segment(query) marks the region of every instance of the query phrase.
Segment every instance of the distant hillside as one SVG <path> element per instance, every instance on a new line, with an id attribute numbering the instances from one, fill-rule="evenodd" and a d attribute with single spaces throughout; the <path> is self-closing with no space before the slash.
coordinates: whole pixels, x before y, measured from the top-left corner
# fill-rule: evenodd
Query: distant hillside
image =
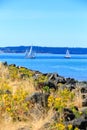
<path id="1" fill-rule="evenodd" d="M 33 46 L 33 50 L 37 53 L 46 53 L 61 54 L 65 54 L 67 49 L 69 49 L 70 53 L 73 54 L 87 54 L 87 48 L 74 48 L 60 47 L 45 47 L 37 46 Z M 0 47 L 0 51 L 6 53 L 23 53 L 28 49 L 30 49 L 30 46 L 16 46 L 12 47 Z"/>

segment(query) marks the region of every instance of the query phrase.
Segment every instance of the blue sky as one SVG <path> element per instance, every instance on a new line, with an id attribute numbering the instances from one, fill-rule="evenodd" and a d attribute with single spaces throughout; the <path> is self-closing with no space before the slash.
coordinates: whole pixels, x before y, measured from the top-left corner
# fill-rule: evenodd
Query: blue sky
<path id="1" fill-rule="evenodd" d="M 0 0 L 0 46 L 12 46 L 29 45 L 42 46 L 65 47 L 87 47 L 87 1 L 85 0 Z"/>

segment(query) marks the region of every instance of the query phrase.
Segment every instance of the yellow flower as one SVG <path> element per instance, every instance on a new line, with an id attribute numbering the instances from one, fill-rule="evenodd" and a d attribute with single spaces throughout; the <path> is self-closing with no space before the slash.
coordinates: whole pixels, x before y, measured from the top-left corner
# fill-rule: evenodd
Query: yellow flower
<path id="1" fill-rule="evenodd" d="M 64 124 L 60 123 L 58 123 L 57 125 L 56 123 L 56 128 L 58 128 L 58 130 L 65 130 L 65 128 Z"/>
<path id="2" fill-rule="evenodd" d="M 80 110 L 79 114 L 81 115 L 82 113 Z"/>
<path id="3" fill-rule="evenodd" d="M 77 127 L 73 130 L 79 130 Z"/>
<path id="4" fill-rule="evenodd" d="M 61 101 L 61 100 L 60 96 L 59 98 L 55 98 L 55 101 Z"/>
<path id="5" fill-rule="evenodd" d="M 70 123 L 68 126 L 68 130 L 72 130 L 72 125 Z"/>
<path id="6" fill-rule="evenodd" d="M 10 112 L 12 110 L 8 107 L 7 106 L 6 111 Z"/>
<path id="7" fill-rule="evenodd" d="M 7 97 L 7 94 L 4 94 L 4 99 L 8 98 Z"/>

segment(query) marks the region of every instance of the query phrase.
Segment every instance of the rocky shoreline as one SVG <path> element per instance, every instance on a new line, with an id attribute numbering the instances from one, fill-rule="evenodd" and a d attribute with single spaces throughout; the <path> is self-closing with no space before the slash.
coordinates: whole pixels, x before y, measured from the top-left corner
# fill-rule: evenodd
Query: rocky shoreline
<path id="1" fill-rule="evenodd" d="M 87 130 L 87 112 L 86 114 L 87 108 L 87 82 L 81 82 L 74 80 L 76 79 L 70 78 L 66 78 L 62 77 L 55 73 L 53 75 L 53 73 L 51 74 L 46 74 L 44 75 L 48 77 L 48 81 L 43 83 L 43 85 L 41 84 L 43 87 L 44 85 L 49 87 L 50 89 L 54 89 L 55 91 L 57 90 L 59 86 L 57 85 L 60 84 L 58 85 L 62 84 L 61 87 L 61 89 L 67 88 L 68 89 L 71 91 L 80 91 L 82 98 L 82 106 L 80 110 L 81 113 L 82 111 L 81 117 L 80 115 L 77 119 L 74 113 L 68 108 L 64 108 L 65 124 L 72 124 L 73 127 L 71 128 L 73 129 L 77 127 L 78 128 L 80 129 L 78 130 Z M 30 100 L 33 101 L 34 104 L 39 104 L 39 107 L 42 107 L 42 109 L 47 106 L 47 98 L 49 97 L 49 93 L 48 93 L 38 92 L 40 93 L 35 93 L 26 99 L 26 100 Z M 39 129 L 42 130 L 46 130 L 48 129 L 50 125 L 50 121 L 49 121 L 45 124 L 44 124 L 43 128 Z M 55 113 L 53 118 L 55 119 L 53 120 L 59 120 L 57 119 L 58 117 L 58 116 L 56 112 Z M 36 109 L 36 110 L 33 108 L 32 112 L 36 111 L 37 114 L 39 112 L 37 112 L 39 108 Z M 75 107 L 77 112 L 78 111 L 79 111 L 78 107 Z M 41 86 L 39 86 L 40 88 L 41 90 Z M 36 74 L 37 76 L 37 71 Z M 38 114 L 37 117 L 39 116 Z"/>
<path id="2" fill-rule="evenodd" d="M 29 69 L 22 67 L 17 66 L 12 64 L 13 65 L 8 65 L 7 63 L 3 63 L 4 66 L 12 66 L 19 70 L 22 68 L 23 68 L 30 72 L 28 73 L 20 72 L 20 78 L 23 79 L 30 78 L 30 74 L 33 79 L 35 83 L 35 85 L 36 91 L 34 92 L 30 95 L 25 98 L 25 102 L 28 102 L 32 104 L 31 108 L 28 113 L 24 113 L 26 114 L 32 118 L 33 120 L 37 119 L 38 121 L 48 114 L 48 108 L 49 110 L 48 103 L 49 97 L 52 93 L 55 97 L 56 92 L 60 89 L 62 91 L 66 89 L 71 92 L 73 92 L 77 94 L 77 98 L 79 97 L 78 101 L 80 102 L 79 104 L 79 108 L 77 105 L 73 106 L 74 108 L 74 112 L 71 108 L 65 107 L 61 110 L 63 110 L 62 113 L 63 122 L 66 127 L 68 127 L 68 125 L 72 125 L 72 129 L 64 129 L 67 130 L 75 130 L 75 128 L 79 128 L 76 130 L 87 130 L 87 81 L 80 82 L 72 78 L 65 78 L 61 76 L 56 73 L 48 73 L 44 74 L 38 71 L 29 70 Z M 37 130 L 56 130 L 56 128 L 50 128 L 50 127 L 53 123 L 54 122 L 58 122 L 60 114 L 57 107 L 53 109 L 52 117 L 51 115 L 49 120 L 44 121 L 43 126 Z M 27 127 L 29 126 L 25 126 L 17 129 L 18 130 L 32 130 L 32 128 Z M 8 93 L 9 95 L 9 93 L 8 89 L 6 93 Z M 19 121 L 21 121 L 20 118 Z M 81 100 L 80 98 L 81 96 Z M 63 130 L 62 128 L 61 130 Z M 79 113 L 81 114 L 78 114 Z"/>

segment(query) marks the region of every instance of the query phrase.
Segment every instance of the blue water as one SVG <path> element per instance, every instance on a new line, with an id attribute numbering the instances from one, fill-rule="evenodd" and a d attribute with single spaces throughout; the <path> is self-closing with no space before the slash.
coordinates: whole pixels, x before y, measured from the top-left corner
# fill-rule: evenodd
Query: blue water
<path id="1" fill-rule="evenodd" d="M 34 59 L 26 59 L 24 56 L 24 54 L 9 54 L 5 53 L 7 54 L 2 53 L 4 54 L 0 54 L 0 61 L 3 62 L 7 61 L 8 64 L 16 64 L 18 66 L 23 66 L 33 70 L 35 70 L 45 73 L 51 73 L 49 72 L 55 73 L 55 72 L 62 76 L 67 77 L 75 78 L 76 80 L 83 81 L 87 81 L 87 55 L 71 55 L 73 56 L 69 59 L 65 59 L 64 56 L 65 55 L 53 54 L 37 54 L 36 58 Z"/>

